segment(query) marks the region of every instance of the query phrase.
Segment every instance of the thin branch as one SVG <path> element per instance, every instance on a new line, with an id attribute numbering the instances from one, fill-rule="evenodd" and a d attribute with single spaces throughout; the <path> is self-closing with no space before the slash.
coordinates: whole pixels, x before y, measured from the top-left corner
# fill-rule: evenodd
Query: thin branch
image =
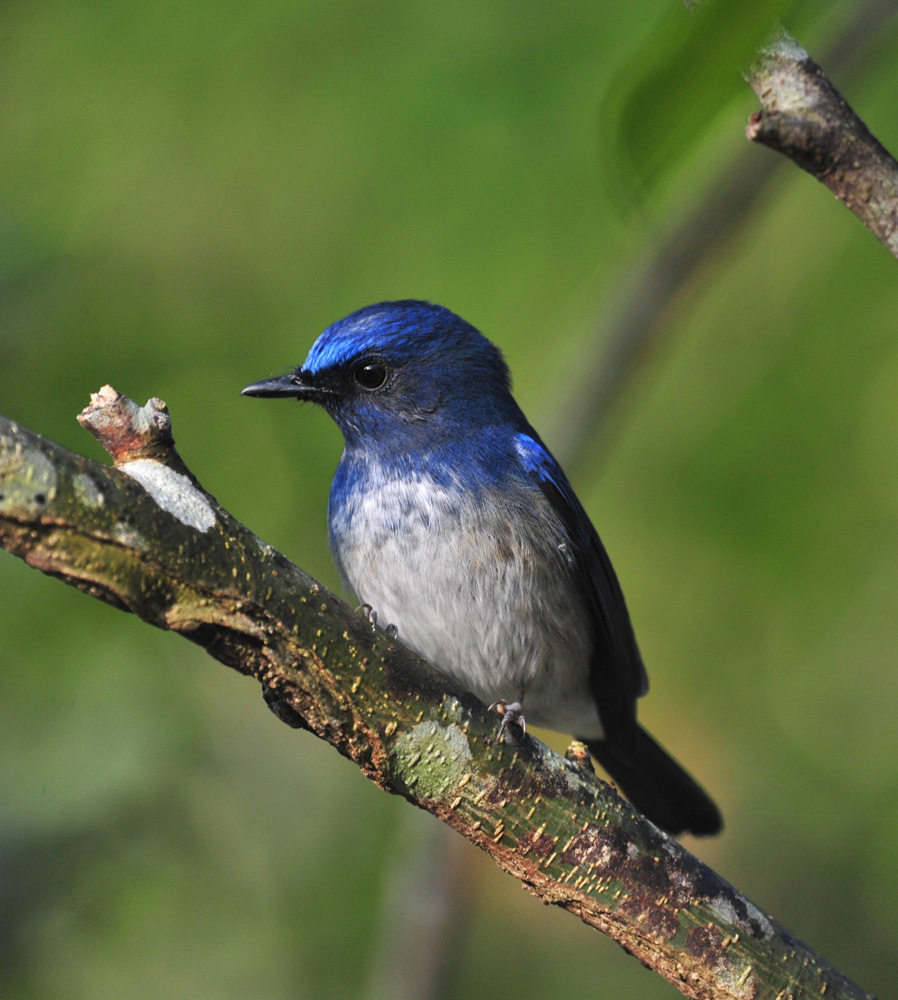
<path id="1" fill-rule="evenodd" d="M 478 845 L 543 901 L 564 907 L 615 940 L 690 997 L 706 1000 L 811 996 L 858 1000 L 868 996 L 672 839 L 642 817 L 590 771 L 561 757 L 530 736 L 495 741 L 496 721 L 479 701 L 371 624 L 236 521 L 198 483 L 174 452 L 168 411 L 158 399 L 141 408 L 106 387 L 78 419 L 115 453 L 115 468 L 100 466 L 0 417 L 0 544 L 32 565 L 157 626 L 179 632 L 225 664 L 258 680 L 279 717 L 328 741 L 377 784 L 430 812 Z"/>
<path id="2" fill-rule="evenodd" d="M 783 154 L 826 186 L 863 222 L 894 256 L 898 257 L 898 163 L 874 136 L 805 50 L 781 28 L 760 53 L 746 74 L 746 78 L 763 104 L 763 109 L 752 116 L 747 131 L 748 138 Z"/>
<path id="3" fill-rule="evenodd" d="M 738 233 L 775 178 L 783 175 L 784 161 L 774 157 L 758 157 L 745 145 L 722 166 L 703 196 L 613 282 L 617 291 L 609 298 L 595 324 L 602 336 L 590 338 L 593 354 L 575 372 L 579 387 L 568 396 L 584 402 L 572 419 L 569 408 L 552 437 L 555 450 L 570 467 L 585 461 L 587 447 L 592 449 L 596 441 L 607 443 L 613 436 L 612 424 L 617 404 L 663 336 L 662 318 L 669 317 L 682 290 L 695 280 L 710 253 Z M 870 0 L 860 5 L 831 42 L 822 59 L 833 74 L 845 79 L 866 66 L 858 58 L 883 32 L 896 17 L 894 0 Z"/>
<path id="4" fill-rule="evenodd" d="M 438 1000 L 455 996 L 458 953 L 465 924 L 464 908 L 466 875 L 458 848 L 462 844 L 447 827 L 434 823 L 421 830 L 417 816 L 405 810 L 405 818 L 385 872 L 381 909 L 376 923 L 377 931 L 371 972 L 363 996 L 364 1000 Z"/>
<path id="5" fill-rule="evenodd" d="M 661 317 L 668 317 L 680 293 L 696 275 L 712 249 L 733 235 L 748 217 L 780 166 L 772 156 L 758 163 L 740 153 L 730 158 L 700 201 L 663 236 L 632 261 L 626 273 L 614 283 L 616 290 L 604 307 L 597 326 L 604 329 L 601 338 L 591 337 L 585 348 L 593 354 L 573 375 L 579 385 L 565 397 L 580 401 L 573 415 L 570 406 L 552 437 L 553 447 L 566 466 L 576 466 L 585 460 L 587 449 L 610 440 L 614 408 L 662 337 Z"/>

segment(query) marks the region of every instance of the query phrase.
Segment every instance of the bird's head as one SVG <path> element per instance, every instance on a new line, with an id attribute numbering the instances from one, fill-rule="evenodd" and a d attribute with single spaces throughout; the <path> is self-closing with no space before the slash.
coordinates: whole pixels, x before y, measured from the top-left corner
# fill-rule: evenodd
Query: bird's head
<path id="1" fill-rule="evenodd" d="M 370 442 L 376 436 L 390 434 L 392 440 L 423 438 L 435 434 L 446 434 L 454 423 L 467 428 L 508 419 L 518 412 L 511 395 L 508 369 L 499 350 L 467 322 L 444 307 L 412 300 L 377 304 L 360 309 L 330 326 L 318 337 L 303 365 L 292 373 L 250 385 L 243 390 L 243 395 L 293 398 L 315 402 L 327 410 L 341 428 L 348 443 Z"/>

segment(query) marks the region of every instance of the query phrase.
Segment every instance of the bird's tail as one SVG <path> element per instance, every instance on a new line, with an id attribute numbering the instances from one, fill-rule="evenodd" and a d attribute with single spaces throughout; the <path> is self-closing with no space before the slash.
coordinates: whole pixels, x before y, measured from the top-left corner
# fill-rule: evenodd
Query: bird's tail
<path id="1" fill-rule="evenodd" d="M 687 831 L 699 836 L 717 834 L 722 826 L 722 818 L 716 805 L 701 787 L 645 730 L 639 726 L 635 753 L 623 753 L 606 740 L 584 740 L 590 752 L 618 785 L 636 808 L 655 824 L 674 835 Z"/>

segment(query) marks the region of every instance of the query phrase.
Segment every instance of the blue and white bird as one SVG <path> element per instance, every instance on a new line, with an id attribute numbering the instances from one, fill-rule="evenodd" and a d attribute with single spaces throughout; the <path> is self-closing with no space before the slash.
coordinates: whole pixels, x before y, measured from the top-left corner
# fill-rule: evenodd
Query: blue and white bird
<path id="1" fill-rule="evenodd" d="M 296 398 L 320 404 L 339 425 L 346 442 L 330 494 L 329 521 L 331 548 L 344 583 L 385 622 L 396 626 L 400 640 L 484 701 L 500 706 L 506 724 L 528 722 L 577 736 L 647 818 L 672 833 L 713 834 L 721 828 L 720 812 L 705 792 L 636 722 L 636 700 L 647 692 L 648 681 L 619 583 L 598 535 L 557 462 L 529 424 L 511 394 L 509 370 L 499 350 L 466 321 L 446 308 L 419 301 L 398 301 L 368 306 L 331 325 L 315 342 L 304 364 L 292 373 L 249 385 L 243 395 Z"/>

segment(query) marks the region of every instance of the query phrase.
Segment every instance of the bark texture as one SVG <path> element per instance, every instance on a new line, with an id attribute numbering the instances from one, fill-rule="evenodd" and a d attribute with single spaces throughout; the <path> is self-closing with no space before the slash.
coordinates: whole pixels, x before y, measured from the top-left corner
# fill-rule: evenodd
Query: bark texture
<path id="1" fill-rule="evenodd" d="M 762 102 L 763 108 L 751 117 L 747 130 L 748 138 L 782 153 L 829 188 L 874 234 L 894 256 L 898 257 L 898 163 L 875 137 L 810 56 L 788 33 L 780 29 L 769 44 L 764 47 L 746 74 L 746 78 Z"/>
<path id="2" fill-rule="evenodd" d="M 156 626 L 178 632 L 227 665 L 259 681 L 270 705 L 286 723 L 313 731 L 355 762 L 372 781 L 435 815 L 483 849 L 542 901 L 562 906 L 611 937 L 690 997 L 780 1000 L 803 997 L 870 998 L 675 841 L 639 815 L 588 768 L 559 756 L 528 735 L 495 742 L 496 720 L 483 705 L 334 596 L 229 515 L 196 481 L 175 451 L 167 407 L 157 399 L 141 408 L 106 386 L 79 418 L 115 457 L 115 467 L 106 467 L 70 452 L 0 417 L 0 545 L 31 565 Z"/>

